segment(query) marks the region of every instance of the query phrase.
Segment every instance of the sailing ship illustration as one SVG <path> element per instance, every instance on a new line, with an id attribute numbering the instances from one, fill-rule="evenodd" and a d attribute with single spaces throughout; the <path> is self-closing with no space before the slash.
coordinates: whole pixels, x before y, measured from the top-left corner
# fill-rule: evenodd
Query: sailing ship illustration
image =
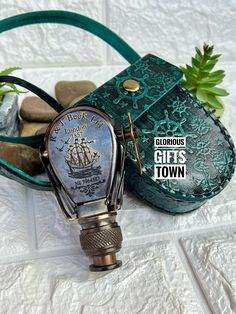
<path id="1" fill-rule="evenodd" d="M 76 138 L 73 144 L 69 144 L 68 147 L 65 159 L 66 162 L 69 167 L 70 171 L 69 176 L 71 176 L 77 178 L 84 178 L 89 177 L 93 175 L 97 175 L 101 174 L 101 170 L 100 172 L 101 166 L 95 167 L 94 168 L 94 164 L 100 159 L 100 156 L 98 152 L 89 145 L 90 144 L 96 142 L 93 140 L 88 140 L 84 138 L 80 139 L 80 140 Z"/>

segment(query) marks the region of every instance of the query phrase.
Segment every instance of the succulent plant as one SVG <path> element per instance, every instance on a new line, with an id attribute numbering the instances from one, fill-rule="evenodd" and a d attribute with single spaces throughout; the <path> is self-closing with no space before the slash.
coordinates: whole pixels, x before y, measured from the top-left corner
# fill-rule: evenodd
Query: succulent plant
<path id="1" fill-rule="evenodd" d="M 0 83 L 0 102 L 3 99 L 4 95 L 8 94 L 9 93 L 14 92 L 19 95 L 21 93 L 27 93 L 24 91 L 18 90 L 16 86 L 14 84 L 10 83 L 6 83 L 2 82 L 4 83 Z M 0 71 L 0 75 L 8 75 L 12 73 L 13 71 L 21 69 L 22 68 L 16 67 L 11 67 Z"/>
<path id="2" fill-rule="evenodd" d="M 182 85 L 198 98 L 201 101 L 209 107 L 213 109 L 222 109 L 223 105 L 220 96 L 227 96 L 228 92 L 223 88 L 215 87 L 222 82 L 225 75 L 224 70 L 219 70 L 213 71 L 213 70 L 219 59 L 219 57 L 222 55 L 218 54 L 213 55 L 214 45 L 211 46 L 205 43 L 203 46 L 203 51 L 196 47 L 196 55 L 192 59 L 191 65 L 186 65 L 186 67 L 180 67 L 184 74 L 184 80 L 182 81 Z"/>

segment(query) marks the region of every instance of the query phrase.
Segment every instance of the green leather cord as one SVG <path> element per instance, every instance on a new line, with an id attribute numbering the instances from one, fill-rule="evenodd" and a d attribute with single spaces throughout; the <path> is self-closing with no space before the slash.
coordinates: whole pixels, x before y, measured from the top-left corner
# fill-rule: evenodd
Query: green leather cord
<path id="1" fill-rule="evenodd" d="M 82 15 L 75 13 L 66 11 L 54 10 L 47 11 L 38 11 L 22 14 L 4 19 L 5 20 L 0 21 L 0 33 L 7 31 L 14 28 L 20 27 L 26 25 L 46 23 L 56 23 L 65 24 L 77 27 L 85 30 L 97 36 L 102 39 L 116 50 L 131 64 L 138 60 L 140 57 L 130 46 L 117 35 L 109 29 L 103 25 L 97 22 L 92 19 Z"/>
<path id="2" fill-rule="evenodd" d="M 37 190 L 41 190 L 50 191 L 52 190 L 52 186 L 50 181 L 45 181 L 34 178 L 17 168 L 16 168 L 7 162 L 1 159 L 0 160 L 0 174 L 10 179 L 12 179 L 26 186 Z"/>
<path id="3" fill-rule="evenodd" d="M 131 64 L 138 60 L 141 57 L 124 41 L 120 37 L 103 25 L 85 16 L 76 13 L 57 10 L 52 10 L 48 11 L 38 11 L 22 14 L 4 19 L 0 21 L 0 33 L 19 27 L 26 25 L 48 23 L 55 23 L 71 25 L 85 30 L 97 36 L 102 39 L 116 50 Z M 17 181 L 31 188 L 43 190 L 52 190 L 51 183 L 48 181 L 44 181 L 33 178 L 22 171 L 14 167 L 5 161 L 0 159 L 0 174 Z M 56 102 L 57 101 L 39 88 L 30 83 L 18 78 L 9 76 L 0 76 L 0 82 L 10 82 L 24 87 L 30 90 L 44 100 L 58 112 L 64 108 Z M 43 141 L 44 135 L 36 135 L 38 136 L 18 137 L 12 137 L 0 136 L 0 141 L 25 144 L 39 146 Z"/>

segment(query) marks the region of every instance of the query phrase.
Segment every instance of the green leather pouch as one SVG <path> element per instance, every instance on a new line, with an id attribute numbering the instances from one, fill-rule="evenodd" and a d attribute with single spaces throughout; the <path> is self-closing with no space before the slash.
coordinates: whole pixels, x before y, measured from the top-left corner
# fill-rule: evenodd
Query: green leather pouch
<path id="1" fill-rule="evenodd" d="M 131 66 L 126 69 L 80 101 L 74 106 L 83 105 L 94 106 L 103 110 L 110 115 L 118 122 L 128 127 L 127 113 L 130 112 L 139 136 L 139 147 L 143 170 L 142 175 L 138 174 L 136 159 L 132 145 L 130 145 L 126 167 L 126 181 L 133 192 L 150 204 L 160 209 L 173 213 L 179 213 L 188 212 L 201 206 L 206 200 L 215 196 L 227 185 L 233 175 L 235 162 L 235 154 L 233 142 L 224 126 L 213 114 L 204 108 L 202 104 L 179 84 L 182 78 L 182 73 L 179 68 L 155 56 L 150 54 L 142 58 L 137 54 L 125 43 L 113 33 L 94 21 L 73 13 L 57 11 L 47 11 L 30 13 L 4 20 L 0 22 L 0 32 L 16 27 L 34 23 L 55 22 L 69 24 L 83 28 L 101 37 L 113 46 L 130 62 Z M 186 179 L 154 179 L 154 172 L 154 141 L 154 137 L 181 137 L 186 138 Z M 50 189 L 50 182 L 41 181 L 30 177 L 1 160 L 1 171 L 3 175 L 17 180 L 31 187 L 45 190 Z M 22 85 L 33 91 L 58 111 L 62 110 L 60 105 L 52 98 L 31 84 L 13 77 L 1 77 L 1 81 L 6 81 Z M 0 140 L 39 145 L 44 137 L 34 137 L 26 138 L 8 138 L 0 137 Z M 125 84 L 128 80 L 134 80 L 138 87 L 134 90 L 126 89 Z M 164 147 L 158 149 L 164 152 Z"/>
<path id="2" fill-rule="evenodd" d="M 130 148 L 126 169 L 126 180 L 132 190 L 144 200 L 160 209 L 169 211 L 173 213 L 180 213 L 190 211 L 199 207 L 208 199 L 219 193 L 229 181 L 234 171 L 235 152 L 233 143 L 227 131 L 220 122 L 211 112 L 207 111 L 199 101 L 178 84 L 183 76 L 179 68 L 153 55 L 148 55 L 137 61 L 128 68 L 80 101 L 77 105 L 83 104 L 96 106 L 110 114 L 117 120 L 128 126 L 127 112 L 131 112 L 136 127 L 139 135 L 139 147 L 143 169 L 143 174 L 139 176 L 136 164 L 136 159 L 132 148 Z M 154 137 L 186 137 L 186 179 L 154 179 Z M 140 88 L 135 92 L 128 92 L 123 86 L 124 82 L 130 78 L 140 83 Z M 164 147 L 158 150 L 165 151 Z"/>

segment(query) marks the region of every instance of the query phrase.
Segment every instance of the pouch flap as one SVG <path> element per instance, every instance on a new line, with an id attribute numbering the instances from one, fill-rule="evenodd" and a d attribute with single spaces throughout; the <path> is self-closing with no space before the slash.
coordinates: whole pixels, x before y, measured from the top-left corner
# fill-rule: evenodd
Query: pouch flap
<path id="1" fill-rule="evenodd" d="M 123 123 L 125 127 L 128 126 L 128 121 L 127 112 L 131 113 L 133 121 L 137 120 L 139 117 L 168 92 L 182 79 L 182 73 L 180 69 L 173 65 L 153 55 L 149 54 L 140 59 L 116 76 L 91 93 L 78 103 L 76 105 L 83 103 L 87 100 L 88 104 L 93 105 L 103 110 L 112 116 L 115 120 Z M 137 85 L 140 87 L 135 91 L 128 91 L 123 85 L 126 80 L 135 80 Z"/>

